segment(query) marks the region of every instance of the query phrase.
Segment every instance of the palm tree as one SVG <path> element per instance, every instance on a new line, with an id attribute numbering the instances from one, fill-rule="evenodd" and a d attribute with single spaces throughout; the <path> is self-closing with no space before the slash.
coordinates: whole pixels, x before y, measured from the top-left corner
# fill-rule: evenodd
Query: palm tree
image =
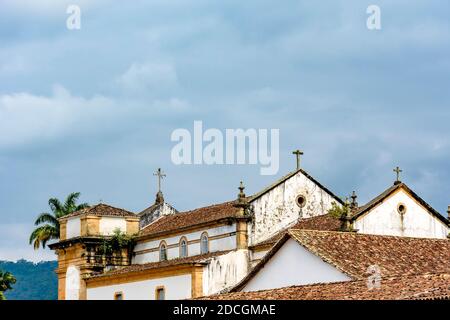
<path id="1" fill-rule="evenodd" d="M 58 219 L 79 210 L 89 207 L 88 203 L 84 203 L 77 205 L 76 203 L 81 193 L 77 192 L 78 193 L 70 193 L 63 205 L 57 198 L 52 198 L 49 200 L 49 204 L 52 214 L 46 213 L 41 213 L 34 223 L 38 227 L 30 234 L 29 243 L 33 245 L 35 250 L 39 249 L 42 243 L 42 248 L 45 248 L 46 244 L 49 240 L 59 239 L 60 234 L 59 223 Z"/>
<path id="2" fill-rule="evenodd" d="M 5 300 L 4 292 L 7 290 L 11 290 L 12 289 L 11 285 L 15 283 L 16 281 L 15 277 L 9 272 L 4 272 L 0 270 L 0 300 Z"/>

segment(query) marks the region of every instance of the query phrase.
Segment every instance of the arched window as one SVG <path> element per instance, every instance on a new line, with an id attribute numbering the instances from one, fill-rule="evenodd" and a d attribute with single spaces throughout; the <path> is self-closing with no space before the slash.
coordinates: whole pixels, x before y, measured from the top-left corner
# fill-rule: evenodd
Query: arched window
<path id="1" fill-rule="evenodd" d="M 167 247 L 165 242 L 163 241 L 162 241 L 159 248 L 160 261 L 164 261 L 167 260 Z"/>
<path id="2" fill-rule="evenodd" d="M 181 258 L 189 256 L 188 255 L 188 244 L 186 238 L 182 237 L 180 241 L 179 248 L 180 246 L 180 256 Z"/>
<path id="3" fill-rule="evenodd" d="M 201 254 L 204 254 L 209 252 L 209 241 L 207 233 L 206 232 L 201 235 Z"/>

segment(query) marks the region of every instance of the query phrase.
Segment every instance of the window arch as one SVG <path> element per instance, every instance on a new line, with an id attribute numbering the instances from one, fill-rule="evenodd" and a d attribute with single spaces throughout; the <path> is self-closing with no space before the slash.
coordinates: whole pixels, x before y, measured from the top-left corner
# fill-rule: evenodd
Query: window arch
<path id="1" fill-rule="evenodd" d="M 188 255 L 188 242 L 186 238 L 184 237 L 183 236 L 180 240 L 179 245 L 179 250 L 180 250 L 179 254 L 180 258 L 187 257 Z"/>
<path id="2" fill-rule="evenodd" d="M 160 261 L 164 261 L 167 260 L 167 246 L 164 240 L 160 244 L 159 251 L 159 255 Z"/>
<path id="3" fill-rule="evenodd" d="M 204 254 L 209 252 L 209 240 L 208 235 L 205 231 L 201 236 L 200 243 L 201 249 L 200 247 L 201 254 Z"/>

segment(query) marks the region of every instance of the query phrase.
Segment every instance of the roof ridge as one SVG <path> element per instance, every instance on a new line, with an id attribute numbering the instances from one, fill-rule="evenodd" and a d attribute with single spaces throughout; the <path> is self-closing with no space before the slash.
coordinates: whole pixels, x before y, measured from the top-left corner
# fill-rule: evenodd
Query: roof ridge
<path id="1" fill-rule="evenodd" d="M 343 231 L 323 230 L 309 229 L 305 229 L 289 228 L 287 233 L 290 233 L 290 231 L 303 232 L 326 233 L 340 234 L 344 234 L 363 237 L 375 237 L 390 238 L 410 240 L 431 241 L 441 242 L 445 242 L 449 241 L 448 239 L 432 238 L 419 237 L 403 236 L 385 235 L 373 234 L 354 232 Z"/>

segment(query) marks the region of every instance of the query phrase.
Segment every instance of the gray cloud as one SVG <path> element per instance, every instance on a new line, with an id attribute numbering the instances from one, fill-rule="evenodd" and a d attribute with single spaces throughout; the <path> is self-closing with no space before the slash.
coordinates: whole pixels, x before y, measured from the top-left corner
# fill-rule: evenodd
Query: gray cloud
<path id="1" fill-rule="evenodd" d="M 155 184 L 152 171 L 161 165 L 168 174 L 164 187 L 166 199 L 181 210 L 235 198 L 238 181 L 244 178 L 248 193 L 255 192 L 278 177 L 260 177 L 258 166 L 173 166 L 170 161 L 170 133 L 177 128 L 192 128 L 193 120 L 203 120 L 205 127 L 225 128 L 281 128 L 281 175 L 293 168 L 296 162 L 289 152 L 298 147 L 305 149 L 304 166 L 314 176 L 342 197 L 357 188 L 362 203 L 388 187 L 394 179 L 392 168 L 398 164 L 404 168 L 404 180 L 442 213 L 448 201 L 449 118 L 450 24 L 447 14 L 450 4 L 445 1 L 377 1 L 382 11 L 382 31 L 367 31 L 365 10 L 373 1 L 337 1 L 322 3 L 307 1 L 284 1 L 282 5 L 274 1 L 137 1 L 127 4 L 104 0 L 78 2 L 82 11 L 82 28 L 78 32 L 65 29 L 67 1 L 3 1 L 0 16 L 0 189 L 0 212 L 4 229 L 10 224 L 22 226 L 27 233 L 36 215 L 47 208 L 47 199 L 52 196 L 63 197 L 71 191 L 81 191 L 83 200 L 94 203 L 100 200 L 138 212 L 154 200 Z M 0 258 L 31 257 L 25 238 L 12 233 L 8 240 L 0 240 Z M 17 255 L 7 249 L 16 243 Z"/>

